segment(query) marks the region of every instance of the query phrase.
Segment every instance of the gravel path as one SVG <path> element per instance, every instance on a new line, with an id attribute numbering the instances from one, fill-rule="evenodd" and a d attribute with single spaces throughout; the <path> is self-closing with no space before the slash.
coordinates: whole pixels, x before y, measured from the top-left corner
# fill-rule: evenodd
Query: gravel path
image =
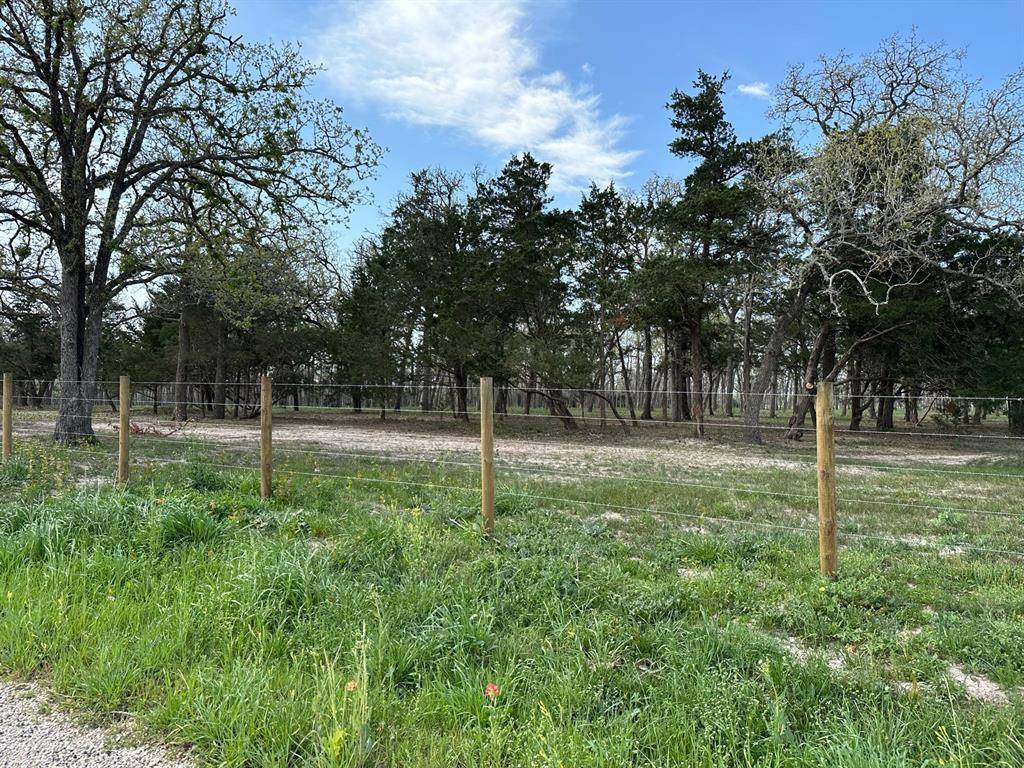
<path id="1" fill-rule="evenodd" d="M 115 734 L 98 728 L 87 728 L 78 724 L 69 716 L 60 712 L 45 709 L 45 694 L 38 686 L 0 682 L 0 766 L 7 768 L 145 768 L 191 768 L 191 763 L 171 758 L 161 747 L 142 746 L 117 748 L 110 745 Z"/>

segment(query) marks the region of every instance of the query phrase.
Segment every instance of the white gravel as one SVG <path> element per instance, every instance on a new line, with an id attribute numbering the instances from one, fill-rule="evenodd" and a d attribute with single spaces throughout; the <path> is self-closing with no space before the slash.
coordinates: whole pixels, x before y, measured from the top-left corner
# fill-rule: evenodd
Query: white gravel
<path id="1" fill-rule="evenodd" d="M 98 728 L 84 728 L 67 715 L 47 707 L 45 693 L 38 686 L 0 682 L 0 766 L 7 768 L 144 768 L 191 768 L 191 763 L 170 757 L 166 750 L 151 746 L 118 746 L 114 743 L 119 734 Z"/>

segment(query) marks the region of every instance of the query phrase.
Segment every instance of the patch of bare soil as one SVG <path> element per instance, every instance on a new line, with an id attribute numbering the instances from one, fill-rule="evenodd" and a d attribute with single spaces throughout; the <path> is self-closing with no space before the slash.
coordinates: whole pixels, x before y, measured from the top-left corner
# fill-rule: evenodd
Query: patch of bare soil
<path id="1" fill-rule="evenodd" d="M 961 687 L 968 698 L 986 704 L 1000 706 L 1008 705 L 1010 701 L 1008 693 L 997 683 L 984 675 L 968 673 L 959 663 L 951 663 L 947 672 L 948 678 Z M 899 680 L 894 683 L 896 689 L 901 692 L 914 695 L 933 691 L 934 687 L 925 682 Z M 1019 691 L 1024 695 L 1024 690 Z"/>
<path id="2" fill-rule="evenodd" d="M 733 470 L 786 470 L 812 479 L 814 471 L 813 440 L 796 443 L 774 436 L 763 446 L 753 446 L 716 437 L 706 440 L 693 439 L 686 427 L 642 428 L 626 432 L 614 426 L 564 431 L 557 425 L 524 426 L 512 419 L 496 426 L 496 459 L 508 469 L 522 468 L 564 471 L 565 475 L 603 476 L 633 471 L 648 477 L 684 477 L 688 472 L 711 473 Z M 301 449 L 328 453 L 351 454 L 420 460 L 476 462 L 480 437 L 476 423 L 408 414 L 381 419 L 368 415 L 330 416 L 300 413 L 275 415 L 274 442 L 282 451 Z M 865 436 L 840 446 L 842 459 L 901 467 L 920 463 L 953 466 L 992 461 L 1018 454 L 995 451 L 989 444 L 950 446 L 941 442 L 920 444 L 926 438 Z M 133 417 L 133 428 L 147 436 L 142 440 L 200 440 L 226 447 L 254 449 L 258 440 L 258 421 L 252 420 L 218 422 L 199 420 L 180 425 L 148 416 Z M 47 433 L 52 427 L 52 418 L 18 420 L 18 431 L 28 434 Z M 886 470 L 841 463 L 841 473 L 884 477 Z M 115 422 L 97 417 L 94 427 L 99 435 L 115 432 Z M 170 433 L 165 439 L 153 436 Z"/>
<path id="3" fill-rule="evenodd" d="M 963 687 L 968 697 L 986 703 L 1004 705 L 1009 703 L 1009 697 L 999 684 L 983 675 L 969 673 L 961 666 L 955 663 L 950 665 L 948 672 L 950 678 L 959 685 Z"/>
<path id="4" fill-rule="evenodd" d="M 798 638 L 791 636 L 781 636 L 776 638 L 785 650 L 800 663 L 807 663 L 816 652 L 809 648 Z M 825 656 L 825 663 L 832 672 L 838 672 L 845 668 L 847 663 L 846 656 L 839 652 L 830 651 Z"/>

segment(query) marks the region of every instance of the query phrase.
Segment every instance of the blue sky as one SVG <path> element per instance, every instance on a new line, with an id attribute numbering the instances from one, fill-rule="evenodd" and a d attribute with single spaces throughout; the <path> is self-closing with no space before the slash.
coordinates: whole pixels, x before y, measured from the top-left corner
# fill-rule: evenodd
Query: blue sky
<path id="1" fill-rule="evenodd" d="M 495 172 L 513 152 L 528 150 L 554 165 L 553 187 L 557 205 L 572 206 L 589 179 L 637 187 L 652 174 L 684 176 L 687 165 L 666 150 L 672 134 L 664 106 L 674 88 L 689 88 L 698 68 L 732 75 L 726 102 L 727 113 L 742 138 L 771 131 L 765 95 L 791 65 L 844 49 L 855 55 L 872 50 L 883 37 L 916 29 L 922 38 L 966 49 L 966 70 L 991 86 L 1024 63 L 1024 0 L 989 2 L 577 2 L 457 2 L 446 0 L 368 0 L 364 2 L 286 0 L 239 0 L 230 30 L 251 39 L 300 40 L 307 56 L 323 63 L 325 70 L 315 83 L 316 94 L 334 99 L 345 108 L 349 122 L 366 127 L 387 152 L 377 178 L 369 185 L 375 201 L 352 212 L 348 229 L 338 233 L 343 248 L 365 230 L 378 228 L 384 211 L 413 170 L 432 165 L 468 171 L 477 166 Z"/>

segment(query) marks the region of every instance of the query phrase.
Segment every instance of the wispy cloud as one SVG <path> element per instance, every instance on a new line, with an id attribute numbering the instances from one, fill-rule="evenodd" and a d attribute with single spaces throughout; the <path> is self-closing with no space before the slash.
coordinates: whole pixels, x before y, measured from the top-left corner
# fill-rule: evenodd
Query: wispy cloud
<path id="1" fill-rule="evenodd" d="M 539 67 L 537 49 L 528 37 L 523 6 L 516 1 L 503 4 L 446 0 L 376 0 L 362 4 L 345 5 L 319 39 L 320 51 L 329 78 L 347 95 L 378 104 L 387 115 L 413 123 L 452 127 L 493 150 L 512 152 L 527 150 L 553 165 L 552 190 L 562 192 L 584 188 L 591 180 L 601 183 L 628 175 L 629 164 L 640 153 L 622 148 L 625 117 L 601 113 L 599 95 L 558 71 L 544 71 Z"/>
<path id="2" fill-rule="evenodd" d="M 740 84 L 736 87 L 739 93 L 756 98 L 766 100 L 770 99 L 770 89 L 768 83 L 761 81 Z"/>

